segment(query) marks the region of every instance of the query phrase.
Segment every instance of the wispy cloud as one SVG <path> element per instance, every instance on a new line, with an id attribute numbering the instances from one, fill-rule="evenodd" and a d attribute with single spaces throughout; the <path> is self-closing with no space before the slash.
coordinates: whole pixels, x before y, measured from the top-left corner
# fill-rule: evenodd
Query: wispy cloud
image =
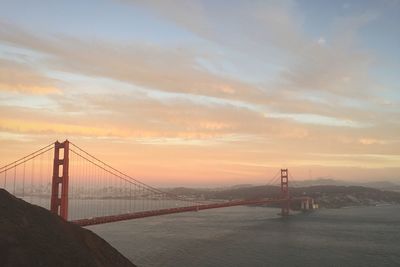
<path id="1" fill-rule="evenodd" d="M 57 88 L 55 80 L 47 77 L 43 74 L 37 71 L 33 68 L 21 63 L 0 58 L 0 91 L 13 91 L 25 93 L 36 94 L 49 94 L 60 93 L 60 90 Z"/>

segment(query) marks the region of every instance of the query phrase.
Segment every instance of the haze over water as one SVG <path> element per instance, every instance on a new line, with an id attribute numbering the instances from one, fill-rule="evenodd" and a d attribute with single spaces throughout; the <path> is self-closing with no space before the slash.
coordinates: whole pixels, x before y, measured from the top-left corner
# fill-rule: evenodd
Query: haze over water
<path id="1" fill-rule="evenodd" d="M 353 207 L 341 209 L 322 209 L 312 213 L 294 215 L 284 220 L 278 216 L 279 209 L 256 207 L 237 207 L 156 217 L 88 227 L 109 242 L 137 265 L 142 267 L 165 266 L 219 267 L 224 266 L 305 266 L 400 266 L 400 205 L 373 207 Z"/>

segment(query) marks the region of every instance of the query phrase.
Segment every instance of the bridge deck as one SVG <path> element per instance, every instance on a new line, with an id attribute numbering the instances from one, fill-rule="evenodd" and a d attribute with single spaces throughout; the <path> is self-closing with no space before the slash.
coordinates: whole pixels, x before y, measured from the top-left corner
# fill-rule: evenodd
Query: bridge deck
<path id="1" fill-rule="evenodd" d="M 83 226 L 87 226 L 108 223 L 141 218 L 170 214 L 211 209 L 227 207 L 247 205 L 261 205 L 266 204 L 281 203 L 289 200 L 285 199 L 258 199 L 256 200 L 243 200 L 223 202 L 222 203 L 202 204 L 197 205 L 182 207 L 154 210 L 137 212 L 124 214 L 107 216 L 97 217 L 86 219 L 73 220 L 72 222 L 78 225 Z M 306 198 L 291 198 L 290 201 L 301 200 Z"/>

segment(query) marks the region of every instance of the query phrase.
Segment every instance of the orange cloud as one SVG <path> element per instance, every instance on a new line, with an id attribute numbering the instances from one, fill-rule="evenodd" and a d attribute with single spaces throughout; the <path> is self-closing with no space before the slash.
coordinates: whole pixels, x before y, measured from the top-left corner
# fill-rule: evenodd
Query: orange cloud
<path id="1" fill-rule="evenodd" d="M 43 121 L 33 121 L 13 119 L 0 119 L 0 128 L 4 131 L 16 132 L 20 133 L 41 134 L 51 133 L 54 134 L 60 134 L 64 136 L 72 135 L 93 136 L 118 136 L 123 137 L 129 135 L 121 129 L 114 129 L 106 127 L 102 128 L 90 126 L 85 126 L 69 124 L 58 123 L 54 123 Z"/>
<path id="2" fill-rule="evenodd" d="M 24 93 L 35 94 L 49 94 L 60 93 L 60 91 L 55 85 L 55 81 L 41 74 L 34 69 L 25 64 L 15 62 L 0 58 L 0 90 L 7 91 L 15 91 Z"/>
<path id="3" fill-rule="evenodd" d="M 382 144 L 383 144 L 387 143 L 384 141 L 371 138 L 362 138 L 358 140 L 360 141 L 359 142 L 364 145 Z"/>

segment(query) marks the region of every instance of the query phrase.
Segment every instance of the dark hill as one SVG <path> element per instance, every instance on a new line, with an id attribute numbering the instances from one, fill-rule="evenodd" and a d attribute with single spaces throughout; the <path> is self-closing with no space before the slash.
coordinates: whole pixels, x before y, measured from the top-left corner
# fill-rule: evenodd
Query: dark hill
<path id="1" fill-rule="evenodd" d="M 64 220 L 45 209 L 28 203 L 15 197 L 4 190 L 0 188 L 0 266 L 4 267 L 13 266 L 29 267 L 40 266 L 75 267 L 114 266 L 135 266 L 131 262 L 105 241 L 92 232 Z"/>

